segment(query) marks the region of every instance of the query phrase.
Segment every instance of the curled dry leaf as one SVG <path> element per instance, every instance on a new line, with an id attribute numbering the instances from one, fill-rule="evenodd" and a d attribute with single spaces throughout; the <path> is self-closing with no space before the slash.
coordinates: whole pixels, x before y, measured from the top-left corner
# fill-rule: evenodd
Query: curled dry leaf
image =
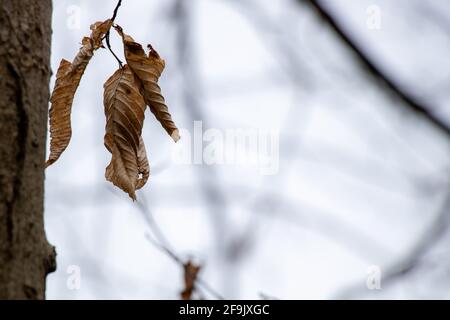
<path id="1" fill-rule="evenodd" d="M 106 133 L 104 139 L 104 143 L 106 147 L 112 154 L 112 159 L 105 172 L 106 179 L 127 193 L 134 200 L 136 200 L 135 190 L 143 186 L 148 178 L 149 174 L 149 168 L 144 145 L 141 136 L 144 118 L 144 114 L 146 106 L 143 98 L 139 91 L 140 86 L 139 81 L 131 70 L 127 64 L 124 67 L 117 70 L 104 84 L 104 103 L 106 119 Z"/>
<path id="2" fill-rule="evenodd" d="M 125 55 L 128 64 L 116 71 L 104 84 L 104 103 L 106 119 L 106 131 L 104 139 L 105 146 L 112 155 L 111 160 L 105 171 L 106 179 L 126 192 L 134 201 L 136 197 L 135 191 L 143 187 L 149 178 L 150 170 L 145 147 L 141 134 L 144 120 L 144 113 L 147 105 L 163 127 L 176 142 L 179 138 L 179 132 L 172 119 L 157 83 L 165 66 L 165 62 L 149 44 L 150 52 L 146 55 L 141 45 L 137 43 L 129 36 L 125 35 L 120 27 L 114 26 L 123 39 Z M 97 22 L 91 25 L 91 36 L 82 38 L 82 46 L 72 62 L 62 59 L 56 75 L 56 83 L 50 99 L 51 104 L 50 113 L 50 154 L 46 164 L 46 168 L 57 160 L 69 144 L 72 132 L 71 127 L 71 111 L 74 97 L 82 76 L 95 51 L 102 46 L 102 39 L 108 34 L 113 22 L 112 18 L 102 22 Z M 185 291 L 190 296 L 194 283 L 185 285 L 189 288 Z"/>
<path id="3" fill-rule="evenodd" d="M 50 134 L 51 138 L 50 145 L 50 156 L 46 163 L 46 168 L 57 160 L 69 144 L 71 137 L 71 112 L 74 96 L 86 67 L 93 55 L 95 50 L 101 47 L 101 39 L 112 26 L 112 21 L 109 19 L 103 22 L 97 22 L 91 25 L 91 36 L 83 38 L 82 42 L 82 46 L 72 63 L 64 59 L 61 60 L 56 76 L 56 81 L 54 89 L 50 99 L 51 105 L 49 117 L 50 119 Z"/>
<path id="4" fill-rule="evenodd" d="M 148 56 L 146 55 L 144 50 L 140 44 L 136 42 L 129 36 L 123 33 L 122 29 L 118 25 L 116 29 L 123 39 L 125 55 L 126 60 L 129 66 L 139 79 L 142 84 L 142 93 L 146 103 L 150 109 L 162 126 L 176 143 L 180 139 L 179 132 L 170 114 L 164 98 L 161 93 L 161 90 L 157 82 L 163 71 L 165 66 L 165 61 L 161 59 L 157 52 L 149 45 L 150 51 Z"/>

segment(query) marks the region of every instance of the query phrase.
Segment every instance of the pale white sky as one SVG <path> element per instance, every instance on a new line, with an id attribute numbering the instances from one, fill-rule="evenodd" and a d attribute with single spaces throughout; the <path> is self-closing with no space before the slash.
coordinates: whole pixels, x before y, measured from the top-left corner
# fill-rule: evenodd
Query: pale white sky
<path id="1" fill-rule="evenodd" d="M 180 63 L 177 20 L 173 12 L 173 1 L 124 0 L 116 21 L 141 44 L 151 43 L 167 62 L 160 84 L 173 117 L 179 127 L 192 132 L 191 139 L 180 139 L 178 148 L 196 147 L 202 139 L 194 139 L 194 120 L 203 120 L 203 130 L 251 129 L 279 131 L 278 173 L 262 176 L 257 165 L 240 164 L 208 165 L 180 164 L 173 160 L 174 144 L 148 111 L 143 133 L 153 176 L 136 197 L 145 196 L 149 209 L 176 251 L 183 257 L 194 257 L 205 264 L 201 277 L 226 298 L 258 299 L 261 293 L 284 299 L 325 299 L 338 297 L 347 286 L 360 287 L 359 297 L 366 297 L 367 267 L 376 265 L 385 270 L 408 252 L 439 210 L 448 179 L 450 144 L 427 124 L 402 112 L 398 101 L 387 96 L 361 73 L 348 52 L 307 8 L 291 0 L 275 1 L 189 0 L 189 16 L 188 59 Z M 104 171 L 110 156 L 104 146 L 103 84 L 118 66 L 108 50 L 98 50 L 88 67 L 75 97 L 72 116 L 73 132 L 71 143 L 59 161 L 46 171 L 46 227 L 49 239 L 58 250 L 58 271 L 49 276 L 47 294 L 50 299 L 114 298 L 125 299 L 176 299 L 183 286 L 180 267 L 144 238 L 149 228 L 137 207 L 126 195 L 105 180 Z M 329 0 L 325 3 L 377 62 L 403 86 L 444 114 L 448 109 L 450 71 L 448 29 L 422 14 L 423 1 L 351 0 Z M 116 1 L 73 1 L 54 1 L 52 67 L 55 73 L 61 57 L 72 60 L 91 23 L 111 16 Z M 377 292 L 375 298 L 450 297 L 441 280 L 414 276 Z M 367 7 L 376 5 L 381 11 L 380 30 L 367 29 Z M 80 266 L 82 287 L 74 291 L 68 287 L 68 266 Z M 248 245 L 237 261 L 227 259 L 226 248 L 242 239 Z M 450 18 L 450 7 L 445 1 L 433 0 L 429 6 Z M 194 97 L 202 118 L 195 118 L 192 106 L 185 104 L 186 90 Z M 120 39 L 112 34 L 113 49 L 122 56 Z M 216 190 L 222 198 L 208 203 L 206 195 Z M 230 141 L 218 145 L 229 148 Z"/>

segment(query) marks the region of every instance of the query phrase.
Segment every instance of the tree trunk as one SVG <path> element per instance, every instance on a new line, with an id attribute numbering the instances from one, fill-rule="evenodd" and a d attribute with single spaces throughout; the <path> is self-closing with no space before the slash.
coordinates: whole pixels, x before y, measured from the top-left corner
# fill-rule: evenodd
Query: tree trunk
<path id="1" fill-rule="evenodd" d="M 51 28 L 51 0 L 0 0 L 0 7 L 0 299 L 44 299 L 46 274 L 55 270 L 56 265 L 54 248 L 46 241 L 43 220 L 44 172 L 47 119 L 49 95 Z"/>

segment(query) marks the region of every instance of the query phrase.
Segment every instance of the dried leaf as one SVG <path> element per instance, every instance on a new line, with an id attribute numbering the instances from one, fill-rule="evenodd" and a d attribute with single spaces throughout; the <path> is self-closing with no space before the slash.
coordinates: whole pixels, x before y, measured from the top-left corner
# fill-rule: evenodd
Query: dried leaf
<path id="1" fill-rule="evenodd" d="M 145 148 L 141 138 L 141 134 L 144 120 L 144 113 L 146 106 L 143 98 L 139 91 L 140 85 L 139 81 L 131 70 L 127 64 L 114 73 L 104 84 L 104 101 L 106 120 L 106 133 L 104 139 L 104 143 L 106 147 L 112 154 L 112 159 L 105 172 L 106 179 L 127 193 L 134 200 L 136 200 L 135 190 L 143 186 L 147 179 L 149 174 L 148 163 L 145 153 Z M 142 174 L 142 178 L 138 177 Z"/>
<path id="2" fill-rule="evenodd" d="M 198 274 L 201 268 L 201 266 L 196 265 L 189 260 L 189 261 L 184 264 L 184 277 L 185 287 L 183 291 L 181 292 L 181 296 L 183 300 L 190 300 L 194 291 L 195 287 L 195 282 L 196 284 Z"/>
<path id="3" fill-rule="evenodd" d="M 161 59 L 157 52 L 149 45 L 150 51 L 148 57 L 145 53 L 141 45 L 133 40 L 131 37 L 123 33 L 121 28 L 117 26 L 116 29 L 123 39 L 125 53 L 125 57 L 129 66 L 138 77 L 142 84 L 142 93 L 146 103 L 150 108 L 151 111 L 162 126 L 172 138 L 176 142 L 180 139 L 179 132 L 169 112 L 160 88 L 157 82 L 163 71 L 165 66 L 165 61 Z"/>
<path id="4" fill-rule="evenodd" d="M 138 159 L 139 178 L 136 186 L 136 190 L 141 188 L 144 186 L 148 179 L 150 174 L 150 169 L 147 157 L 146 150 L 142 136 L 140 138 L 138 151 L 137 155 Z"/>
<path id="5" fill-rule="evenodd" d="M 54 89 L 50 99 L 51 105 L 49 116 L 50 120 L 50 134 L 51 138 L 50 145 L 50 156 L 46 163 L 46 168 L 57 160 L 69 144 L 71 137 L 71 112 L 74 96 L 86 67 L 92 57 L 95 50 L 101 47 L 101 39 L 105 33 L 109 30 L 112 24 L 112 20 L 107 20 L 103 22 L 97 22 L 91 26 L 91 36 L 83 38 L 82 42 L 82 46 L 72 63 L 64 59 L 61 60 L 56 76 L 56 80 Z"/>

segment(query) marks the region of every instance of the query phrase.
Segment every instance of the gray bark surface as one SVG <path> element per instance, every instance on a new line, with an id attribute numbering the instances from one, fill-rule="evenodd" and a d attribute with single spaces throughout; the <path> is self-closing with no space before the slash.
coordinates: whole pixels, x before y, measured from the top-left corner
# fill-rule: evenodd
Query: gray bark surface
<path id="1" fill-rule="evenodd" d="M 56 268 L 54 248 L 48 243 L 45 233 L 43 217 L 44 181 L 44 169 L 49 91 L 51 35 L 51 19 L 52 7 L 51 0 L 1 0 L 0 5 L 0 299 L 43 299 L 45 295 L 45 283 L 47 274 Z"/>

